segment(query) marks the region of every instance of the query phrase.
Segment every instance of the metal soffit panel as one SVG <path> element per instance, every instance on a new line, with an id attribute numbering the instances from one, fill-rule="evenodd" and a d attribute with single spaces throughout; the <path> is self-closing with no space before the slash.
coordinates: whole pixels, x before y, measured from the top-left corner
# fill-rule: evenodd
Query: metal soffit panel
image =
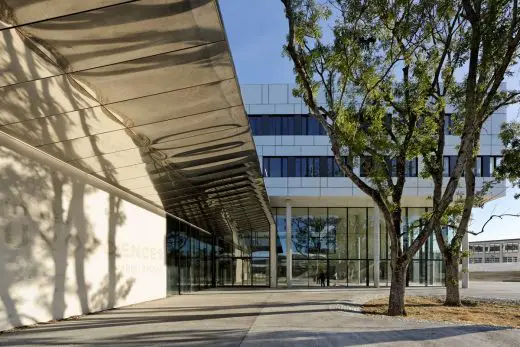
<path id="1" fill-rule="evenodd" d="M 122 1 L 99 0 L 79 1 L 39 0 L 2 0 L 0 6 L 1 14 L 0 39 L 3 55 L 0 66 L 4 72 L 0 77 L 0 130 L 131 193 L 205 229 L 224 236 L 232 234 L 232 229 L 268 230 L 271 219 L 266 192 L 259 168 L 256 152 L 245 113 L 219 12 L 215 0 L 156 0 Z"/>

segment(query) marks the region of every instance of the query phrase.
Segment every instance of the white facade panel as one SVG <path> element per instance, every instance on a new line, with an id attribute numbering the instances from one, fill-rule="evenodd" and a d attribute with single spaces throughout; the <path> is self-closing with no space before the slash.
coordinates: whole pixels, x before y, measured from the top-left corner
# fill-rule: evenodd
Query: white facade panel
<path id="1" fill-rule="evenodd" d="M 271 104 L 287 104 L 288 102 L 288 85 L 286 84 L 270 84 L 272 85 L 268 85 L 268 94 L 269 92 L 268 103 Z"/>
<path id="2" fill-rule="evenodd" d="M 296 113 L 295 110 L 294 104 L 290 104 L 284 103 L 286 104 L 276 104 L 275 107 L 275 114 L 292 114 Z"/>
<path id="3" fill-rule="evenodd" d="M 288 187 L 291 188 L 298 188 L 302 187 L 302 178 L 300 177 L 289 177 L 288 180 Z"/>
<path id="4" fill-rule="evenodd" d="M 296 145 L 309 146 L 313 146 L 314 144 L 313 137 L 311 136 L 305 136 L 297 135 L 299 136 L 294 136 L 295 144 Z"/>
<path id="5" fill-rule="evenodd" d="M 266 185 L 273 188 L 286 188 L 288 184 L 288 178 L 286 177 L 265 177 L 264 180 Z"/>
<path id="6" fill-rule="evenodd" d="M 331 188 L 323 187 L 325 188 L 321 188 L 321 196 L 352 196 L 352 188 Z"/>
<path id="7" fill-rule="evenodd" d="M 309 197 L 316 197 L 320 196 L 320 188 L 316 188 L 307 187 L 303 188 L 289 188 L 288 190 L 288 194 L 289 196 L 302 197 L 300 196 Z"/>
<path id="8" fill-rule="evenodd" d="M 275 137 L 276 136 L 255 136 L 254 139 L 255 145 L 260 146 L 273 146 L 276 144 Z"/>
<path id="9" fill-rule="evenodd" d="M 313 136 L 314 141 L 314 145 L 325 146 L 331 146 L 331 144 L 328 136 Z"/>
<path id="10" fill-rule="evenodd" d="M 288 102 L 294 104 L 303 104 L 303 100 L 299 97 L 295 97 L 292 92 L 295 87 L 295 85 L 291 84 L 289 85 L 288 86 L 288 94 L 289 98 Z"/>
<path id="11" fill-rule="evenodd" d="M 301 146 L 301 155 L 304 156 L 325 156 L 329 155 L 328 147 L 326 146 Z"/>
<path id="12" fill-rule="evenodd" d="M 281 136 L 281 140 L 282 146 L 294 146 L 295 144 L 295 140 L 294 136 Z"/>
<path id="13" fill-rule="evenodd" d="M 302 187 L 320 187 L 321 185 L 321 178 L 317 177 L 303 177 L 302 180 Z"/>
<path id="14" fill-rule="evenodd" d="M 276 154 L 276 146 L 263 146 L 263 156 L 275 156 Z"/>
<path id="15" fill-rule="evenodd" d="M 341 188 L 352 187 L 353 185 L 352 181 L 350 179 L 342 177 L 331 177 L 327 180 L 328 182 L 327 187 L 331 188 L 338 187 L 336 188 Z"/>
<path id="16" fill-rule="evenodd" d="M 301 146 L 276 146 L 275 148 L 275 152 L 277 156 L 300 156 L 301 154 Z"/>
<path id="17" fill-rule="evenodd" d="M 240 89 L 243 98 L 244 104 L 261 104 L 262 102 L 262 85 L 241 85 Z"/>
<path id="18" fill-rule="evenodd" d="M 271 196 L 288 196 L 288 189 L 286 188 L 277 188 L 266 185 L 268 195 Z"/>
<path id="19" fill-rule="evenodd" d="M 264 105 L 260 104 L 251 104 L 250 107 L 250 114 L 259 114 L 257 115 L 264 114 L 274 114 L 275 112 L 275 105 L 271 105 L 267 104 Z"/>

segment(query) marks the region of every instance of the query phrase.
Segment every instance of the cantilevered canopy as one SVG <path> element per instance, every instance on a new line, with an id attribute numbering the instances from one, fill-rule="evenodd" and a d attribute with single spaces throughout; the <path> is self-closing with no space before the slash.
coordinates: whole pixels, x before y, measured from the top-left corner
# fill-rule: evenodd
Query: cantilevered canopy
<path id="1" fill-rule="evenodd" d="M 0 130 L 102 179 L 205 229 L 226 236 L 234 228 L 266 231 L 271 219 L 267 198 L 220 15 L 215 0 L 142 0 L 138 1 L 108 0 L 69 1 L 55 0 L 0 0 L 1 19 Z"/>

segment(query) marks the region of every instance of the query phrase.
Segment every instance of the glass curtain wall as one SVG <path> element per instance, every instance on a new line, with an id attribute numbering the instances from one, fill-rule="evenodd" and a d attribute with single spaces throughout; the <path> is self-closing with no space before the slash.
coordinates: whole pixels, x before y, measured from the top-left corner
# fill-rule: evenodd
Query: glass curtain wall
<path id="1" fill-rule="evenodd" d="M 323 276 L 327 286 L 369 286 L 374 284 L 374 208 L 298 208 L 292 207 L 292 277 L 294 286 L 320 286 Z M 414 258 L 409 268 L 408 281 L 409 286 L 444 285 L 444 265 L 435 239 L 432 235 Z M 286 271 L 286 208 L 272 208 L 277 225 L 278 285 L 282 286 L 287 284 Z M 384 220 L 380 217 L 380 250 L 379 280 L 381 286 L 390 285 L 391 278 L 390 255 L 390 242 Z M 427 208 L 403 208 L 403 235 L 402 244 L 405 249 L 418 233 L 419 220 L 423 213 L 427 212 Z"/>
<path id="2" fill-rule="evenodd" d="M 210 235 L 168 216 L 167 221 L 166 246 L 167 283 L 167 293 L 171 295 L 200 290 L 212 287 L 225 286 L 269 286 L 269 231 L 240 231 L 233 237 L 234 242 Z"/>

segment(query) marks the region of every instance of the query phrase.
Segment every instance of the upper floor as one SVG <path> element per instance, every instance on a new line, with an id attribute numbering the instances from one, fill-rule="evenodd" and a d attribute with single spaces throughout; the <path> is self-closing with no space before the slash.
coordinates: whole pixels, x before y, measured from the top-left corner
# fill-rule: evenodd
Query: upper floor
<path id="1" fill-rule="evenodd" d="M 309 116 L 309 110 L 301 98 L 294 97 L 291 92 L 295 85 L 287 84 L 263 84 L 259 85 L 240 85 L 246 111 L 249 117 L 252 132 L 269 196 L 276 197 L 298 196 L 303 197 L 360 197 L 364 195 L 349 179 L 343 176 L 334 160 L 329 139 L 321 125 L 314 118 Z M 481 146 L 475 169 L 477 189 L 490 180 L 494 169 L 500 162 L 503 146 L 498 136 L 502 123 L 506 121 L 506 111 L 502 108 L 486 121 L 481 136 Z M 406 173 L 407 179 L 404 191 L 404 196 L 425 199 L 432 194 L 433 182 L 429 179 L 422 179 L 419 174 L 423 167 L 422 158 L 414 158 L 407 163 Z M 446 124 L 446 141 L 444 163 L 446 182 L 455 163 L 460 137 L 451 134 L 451 122 L 450 113 L 455 111 L 448 106 Z M 492 198 L 504 196 L 506 185 L 502 184 L 493 188 L 489 195 Z M 362 177 L 366 176 L 364 165 L 359 165 L 353 170 Z M 325 105 L 325 96 L 320 92 L 317 97 L 318 104 Z M 464 194 L 464 182 L 461 180 L 457 194 Z"/>

